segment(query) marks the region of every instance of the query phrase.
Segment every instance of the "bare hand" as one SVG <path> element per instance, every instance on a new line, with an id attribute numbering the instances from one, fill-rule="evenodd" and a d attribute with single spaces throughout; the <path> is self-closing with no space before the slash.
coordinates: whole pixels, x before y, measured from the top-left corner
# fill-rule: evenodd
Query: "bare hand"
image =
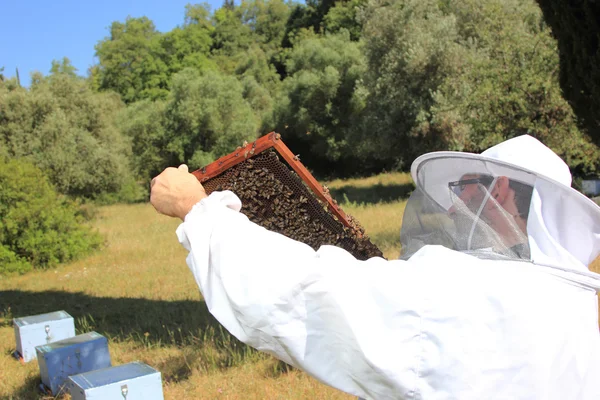
<path id="1" fill-rule="evenodd" d="M 177 217 L 183 220 L 188 213 L 195 204 L 207 196 L 205 191 L 201 184 L 193 175 L 189 173 L 187 165 L 183 164 L 178 168 L 169 167 L 151 181 L 151 192 L 150 199 L 151 203 L 159 213 L 173 217 Z"/>

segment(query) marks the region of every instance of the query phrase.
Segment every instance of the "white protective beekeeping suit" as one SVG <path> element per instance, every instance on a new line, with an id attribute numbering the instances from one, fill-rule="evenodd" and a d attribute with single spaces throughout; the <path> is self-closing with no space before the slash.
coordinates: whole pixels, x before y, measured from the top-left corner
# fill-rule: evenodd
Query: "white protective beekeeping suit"
<path id="1" fill-rule="evenodd" d="M 319 251 L 251 223 L 240 211 L 240 201 L 232 192 L 215 192 L 194 206 L 177 231 L 180 242 L 190 251 L 187 261 L 212 314 L 237 338 L 284 361 L 341 390 L 368 399 L 600 399 L 600 345 L 596 292 L 600 286 L 600 277 L 586 268 L 600 251 L 600 208 L 570 187 L 571 176 L 565 163 L 544 145 L 527 135 L 500 144 L 479 155 L 449 152 L 430 153 L 416 160 L 411 171 L 418 188 L 408 202 L 402 231 L 403 259 L 390 261 L 379 258 L 359 261 L 342 249 L 324 245 Z M 508 242 L 492 228 L 483 203 L 494 208 L 492 187 L 502 177 L 508 177 L 527 197 L 526 228 L 504 224 L 518 243 Z M 480 205 L 461 207 L 462 190 L 474 184 L 483 195 Z M 505 213 L 506 221 L 512 223 L 516 214 Z"/>

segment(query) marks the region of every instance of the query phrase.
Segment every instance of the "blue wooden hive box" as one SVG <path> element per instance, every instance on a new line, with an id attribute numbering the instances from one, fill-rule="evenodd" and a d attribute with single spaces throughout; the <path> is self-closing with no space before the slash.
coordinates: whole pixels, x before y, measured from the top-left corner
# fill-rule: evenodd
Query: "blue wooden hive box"
<path id="1" fill-rule="evenodd" d="M 163 395 L 161 373 L 148 365 L 138 361 L 130 363 L 71 376 L 68 379 L 67 387 L 70 393 L 72 400 L 99 400 L 103 399 L 130 400 L 164 400 Z"/>
<path id="2" fill-rule="evenodd" d="M 108 349 L 108 342 L 105 337 L 95 332 L 90 332 L 81 335 L 44 345 L 36 347 L 38 361 L 42 383 L 51 391 L 53 395 L 57 395 L 61 390 L 69 376 L 112 366 Z"/>
<path id="3" fill-rule="evenodd" d="M 16 349 L 16 356 L 21 358 L 26 362 L 36 359 L 36 346 L 46 344 L 75 336 L 74 320 L 69 314 L 64 311 L 58 311 L 49 313 L 12 319 L 15 333 Z"/>

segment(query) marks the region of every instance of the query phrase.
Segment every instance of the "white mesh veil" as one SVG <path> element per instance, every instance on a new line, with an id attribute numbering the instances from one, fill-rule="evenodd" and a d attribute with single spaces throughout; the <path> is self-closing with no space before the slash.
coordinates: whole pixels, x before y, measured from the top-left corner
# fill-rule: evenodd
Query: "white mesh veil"
<path id="1" fill-rule="evenodd" d="M 600 254 L 600 208 L 589 199 L 570 187 L 571 177 L 568 167 L 558 156 L 536 139 L 524 135 L 506 141 L 479 154 L 448 152 L 428 153 L 414 161 L 411 172 L 417 187 L 409 199 L 404 216 L 401 235 L 402 258 L 407 258 L 426 245 L 436 244 L 487 258 L 526 260 L 543 265 L 552 265 L 571 270 L 588 272 L 587 266 Z"/>
<path id="2" fill-rule="evenodd" d="M 402 257 L 407 258 L 423 246 L 429 244 L 439 244 L 455 250 L 471 253 L 480 257 L 491 258 L 530 260 L 530 250 L 527 232 L 527 223 L 535 176 L 512 167 L 502 166 L 492 162 L 483 160 L 457 157 L 438 157 L 421 163 L 417 175 L 417 188 L 408 201 L 404 215 L 401 235 Z M 502 183 L 506 193 L 501 193 Z"/>

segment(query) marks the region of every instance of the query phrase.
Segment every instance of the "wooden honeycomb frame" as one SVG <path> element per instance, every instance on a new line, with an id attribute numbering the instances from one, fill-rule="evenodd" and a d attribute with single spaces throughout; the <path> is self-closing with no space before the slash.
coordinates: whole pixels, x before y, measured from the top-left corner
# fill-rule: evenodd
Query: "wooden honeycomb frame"
<path id="1" fill-rule="evenodd" d="M 279 180 L 279 187 L 290 193 L 287 200 L 292 198 L 301 203 L 300 207 L 304 208 L 302 215 L 313 228 L 298 227 L 298 222 L 295 229 L 290 221 L 298 216 L 276 215 L 268 208 L 270 200 L 262 198 L 262 204 L 258 198 L 265 194 L 259 188 L 251 191 L 255 193 L 249 197 L 246 192 L 246 208 L 241 210 L 261 225 L 271 225 L 274 230 L 284 234 L 292 232 L 289 236 L 317 248 L 320 240 L 325 244 L 333 244 L 344 248 L 360 259 L 365 259 L 371 256 L 382 256 L 381 251 L 371 243 L 357 221 L 343 211 L 329 193 L 328 189 L 322 186 L 283 142 L 279 134 L 272 132 L 251 143 L 246 144 L 235 151 L 192 173 L 205 187 L 208 194 L 214 190 L 223 190 L 233 182 L 233 186 L 230 190 L 236 191 L 235 184 L 244 181 L 245 188 L 238 195 L 248 190 L 247 180 L 260 179 L 261 185 L 270 180 Z M 248 170 L 258 171 L 248 176 Z M 297 209 L 297 204 L 293 204 L 293 210 Z"/>

